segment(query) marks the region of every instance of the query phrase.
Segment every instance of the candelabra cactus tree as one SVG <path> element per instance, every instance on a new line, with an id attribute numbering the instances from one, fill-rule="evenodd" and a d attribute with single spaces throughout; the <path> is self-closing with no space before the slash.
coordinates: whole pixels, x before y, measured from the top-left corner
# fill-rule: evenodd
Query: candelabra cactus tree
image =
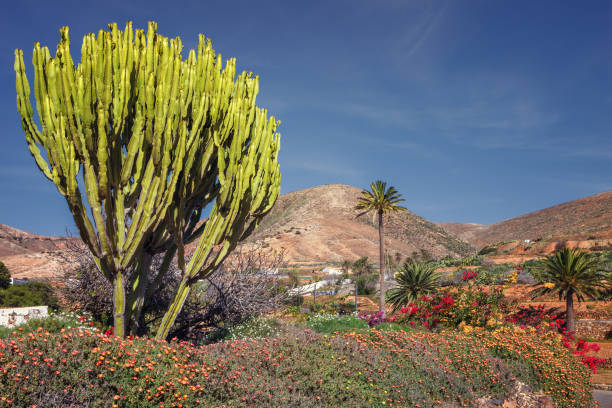
<path id="1" fill-rule="evenodd" d="M 146 33 L 142 30 L 133 30 L 129 21 L 123 32 L 111 23 L 109 30 L 85 36 L 81 50 L 81 61 L 76 67 L 71 57 L 68 27 L 63 27 L 56 55 L 52 57 L 46 47 L 35 44 L 33 62 L 35 74 L 34 93 L 41 129 L 35 123 L 22 50 L 15 50 L 17 104 L 28 147 L 39 168 L 65 198 L 83 240 L 90 250 L 99 269 L 113 283 L 115 333 L 124 336 L 131 321 L 135 321 L 144 300 L 163 278 L 163 272 L 154 277 L 149 276 L 150 257 L 165 252 L 164 264 L 168 264 L 176 253 L 184 277 L 174 302 L 157 334 L 162 337 L 174 320 L 192 283 L 210 274 L 241 239 L 249 234 L 262 216 L 272 207 L 280 191 L 280 173 L 277 159 L 280 137 L 276 132 L 278 122 L 255 104 L 259 80 L 247 72 L 236 77 L 235 60 L 230 59 L 223 68 L 221 56 L 216 55 L 209 40 L 200 34 L 197 52 L 192 49 L 183 61 L 181 38 L 169 39 L 158 34 L 156 24 L 151 22 Z M 185 266 L 185 243 L 199 239 L 195 254 Z M 202 211 L 209 203 L 213 207 L 207 220 L 201 221 Z M 85 190 L 85 201 L 78 185 L 80 178 Z"/>

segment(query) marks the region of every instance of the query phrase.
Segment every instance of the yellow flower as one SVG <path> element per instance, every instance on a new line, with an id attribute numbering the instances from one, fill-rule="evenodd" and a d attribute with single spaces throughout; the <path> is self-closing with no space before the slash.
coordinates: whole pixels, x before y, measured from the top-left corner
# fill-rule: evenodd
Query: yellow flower
<path id="1" fill-rule="evenodd" d="M 551 282 L 547 282 L 549 283 L 544 283 L 543 286 L 549 289 L 553 289 L 555 286 L 555 284 Z"/>

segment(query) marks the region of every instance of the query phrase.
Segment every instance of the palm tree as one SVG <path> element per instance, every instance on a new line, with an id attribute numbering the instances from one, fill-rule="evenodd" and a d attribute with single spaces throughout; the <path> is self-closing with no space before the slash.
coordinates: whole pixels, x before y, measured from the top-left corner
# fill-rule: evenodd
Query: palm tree
<path id="1" fill-rule="evenodd" d="M 353 264 L 354 263 L 348 260 L 344 260 L 341 264 L 341 268 L 343 276 L 344 275 L 348 275 L 349 271 L 350 271 Z"/>
<path id="2" fill-rule="evenodd" d="M 435 272 L 436 265 L 432 263 L 424 263 L 420 262 L 406 261 L 395 275 L 395 279 L 398 286 L 389 290 L 387 298 L 387 302 L 391 304 L 394 312 L 398 310 L 405 305 L 423 295 L 427 295 L 434 292 L 438 289 L 441 275 Z"/>
<path id="3" fill-rule="evenodd" d="M 403 211 L 407 209 L 396 204 L 404 200 L 392 185 L 387 188 L 387 183 L 379 180 L 370 184 L 370 191 L 363 190 L 355 209 L 361 211 L 357 216 L 358 217 L 371 212 L 378 215 L 379 245 L 380 269 L 380 288 L 379 311 L 384 317 L 385 311 L 385 300 L 384 277 L 385 264 L 384 253 L 384 237 L 383 216 L 385 213 Z"/>
<path id="4" fill-rule="evenodd" d="M 570 332 L 575 332 L 575 316 L 573 304 L 575 294 L 579 302 L 583 301 L 585 297 L 594 298 L 599 294 L 599 290 L 608 287 L 607 275 L 598 269 L 599 265 L 596 258 L 581 250 L 564 248 L 554 253 L 541 261 L 539 268 L 533 275 L 539 283 L 533 285 L 538 287 L 530 292 L 532 298 L 547 294 L 554 293 L 558 294 L 559 299 L 565 299 L 567 320 L 566 330 Z"/>

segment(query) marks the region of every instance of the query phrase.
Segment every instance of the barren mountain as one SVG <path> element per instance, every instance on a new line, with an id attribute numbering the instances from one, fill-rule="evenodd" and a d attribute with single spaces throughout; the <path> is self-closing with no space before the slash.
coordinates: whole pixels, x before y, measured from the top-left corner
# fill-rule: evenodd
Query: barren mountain
<path id="1" fill-rule="evenodd" d="M 262 241 L 265 245 L 278 249 L 284 247 L 289 263 L 325 262 L 357 259 L 362 256 L 367 256 L 374 260 L 378 260 L 378 230 L 377 221 L 369 214 L 356 219 L 357 212 L 353 209 L 360 195 L 360 189 L 345 185 L 323 185 L 286 194 L 280 197 L 274 208 L 263 220 L 249 241 Z M 408 211 L 385 216 L 385 235 L 387 252 L 393 256 L 398 252 L 404 257 L 422 249 L 437 257 L 448 255 L 462 256 L 474 250 L 469 245 L 445 232 L 442 228 Z"/>
<path id="2" fill-rule="evenodd" d="M 603 193 L 597 194 L 530 213 L 497 223 L 485 226 L 477 224 L 443 223 L 438 224 L 447 231 L 477 247 L 481 247 L 486 245 L 503 241 L 518 240 L 528 240 L 541 242 L 540 246 L 561 240 L 578 241 L 588 240 L 593 241 L 606 241 L 612 237 L 612 190 Z"/>
<path id="3" fill-rule="evenodd" d="M 498 255 L 524 256 L 550 252 L 562 241 L 568 246 L 587 248 L 612 246 L 612 191 L 603 193 L 562 204 L 487 226 L 467 223 L 433 223 L 408 211 L 385 216 L 385 232 L 387 253 L 393 256 L 398 252 L 404 257 L 426 249 L 434 258 L 447 255 L 462 256 L 488 244 L 516 240 L 498 247 Z M 377 221 L 369 214 L 356 219 L 357 212 L 353 209 L 360 194 L 360 189 L 344 185 L 324 185 L 282 195 L 273 209 L 264 219 L 249 241 L 257 241 L 276 249 L 285 248 L 287 261 L 291 264 L 325 263 L 368 256 L 374 261 L 378 261 L 378 236 Z M 48 237 L 29 233 L 0 224 L 0 260 L 7 265 L 15 277 L 44 278 L 58 277 L 62 272 L 62 257 L 58 256 L 72 237 Z M 538 241 L 526 245 L 523 240 Z"/>
<path id="4" fill-rule="evenodd" d="M 0 257 L 22 254 L 34 253 L 64 249 L 67 237 L 50 237 L 29 233 L 0 223 Z"/>
<path id="5" fill-rule="evenodd" d="M 13 277 L 22 278 L 56 278 L 61 271 L 61 259 L 56 255 L 61 251 L 66 249 L 66 244 L 69 240 L 78 239 L 70 237 L 52 237 L 39 235 L 30 233 L 13 228 L 0 223 L 0 259 L 8 268 L 11 272 Z"/>

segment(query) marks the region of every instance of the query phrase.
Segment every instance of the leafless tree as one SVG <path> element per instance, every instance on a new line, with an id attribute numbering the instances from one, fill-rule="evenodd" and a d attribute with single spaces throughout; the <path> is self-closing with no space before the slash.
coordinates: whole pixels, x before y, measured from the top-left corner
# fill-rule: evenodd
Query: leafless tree
<path id="1" fill-rule="evenodd" d="M 205 340 L 211 331 L 222 332 L 229 326 L 255 315 L 268 313 L 276 309 L 281 301 L 287 296 L 286 286 L 278 279 L 278 271 L 284 264 L 284 253 L 257 246 L 238 248 L 209 279 L 198 282 L 194 286 L 169 336 L 200 343 Z M 62 296 L 66 304 L 74 309 L 87 311 L 100 321 L 110 324 L 112 317 L 112 286 L 98 270 L 84 245 L 75 239 L 62 254 L 62 263 L 70 266 L 65 269 Z M 172 299 L 173 293 L 181 278 L 181 272 L 173 262 L 162 284 L 156 292 L 146 298 L 143 310 L 136 325 L 137 330 L 135 334 L 143 335 L 147 334 L 147 328 L 155 327 Z M 152 262 L 152 270 L 156 272 L 161 266 L 163 256 L 155 256 Z"/>
<path id="2" fill-rule="evenodd" d="M 171 336 L 190 340 L 196 342 L 202 342 L 204 337 L 211 331 L 224 332 L 226 328 L 255 315 L 265 314 L 274 311 L 287 295 L 286 287 L 278 280 L 279 270 L 284 264 L 284 253 L 257 246 L 237 250 L 225 261 L 221 268 L 205 281 L 200 282 L 187 301 L 181 313 L 178 318 Z"/>

